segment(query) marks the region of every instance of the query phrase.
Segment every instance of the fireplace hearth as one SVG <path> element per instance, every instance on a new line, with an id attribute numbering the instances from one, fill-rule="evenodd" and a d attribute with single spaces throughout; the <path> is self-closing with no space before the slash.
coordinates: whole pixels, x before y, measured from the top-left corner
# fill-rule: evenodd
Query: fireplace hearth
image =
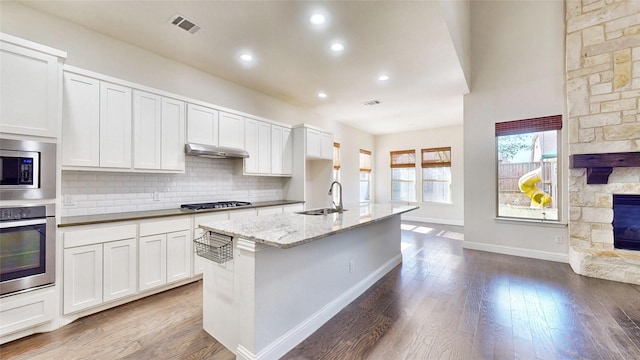
<path id="1" fill-rule="evenodd" d="M 613 220 L 614 242 L 614 248 L 632 250 L 640 250 L 640 195 L 621 195 L 613 194 L 613 206 L 614 216 Z"/>

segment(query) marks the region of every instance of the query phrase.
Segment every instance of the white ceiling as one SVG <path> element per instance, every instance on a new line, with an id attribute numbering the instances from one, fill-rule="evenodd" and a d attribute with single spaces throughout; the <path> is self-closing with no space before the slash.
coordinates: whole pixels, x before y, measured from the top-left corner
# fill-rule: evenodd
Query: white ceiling
<path id="1" fill-rule="evenodd" d="M 462 123 L 462 95 L 469 91 L 438 1 L 340 1 L 322 2 L 300 1 L 23 1 L 29 6 L 202 70 L 209 73 L 319 114 L 328 119 L 342 122 L 372 134 L 393 133 Z M 204 28 L 193 35 L 168 23 L 176 12 Z M 322 26 L 312 25 L 308 19 L 315 10 L 327 15 L 328 21 Z M 251 66 L 240 64 L 237 57 L 244 50 L 252 51 L 255 58 Z M 341 40 L 347 48 L 340 54 L 332 53 L 328 46 L 335 40 Z M 382 101 L 379 105 L 367 107 L 361 103 L 374 99 Z M 383 72 L 392 78 L 384 83 L 376 79 Z M 318 91 L 325 91 L 329 96 L 324 99 L 317 98 Z"/>

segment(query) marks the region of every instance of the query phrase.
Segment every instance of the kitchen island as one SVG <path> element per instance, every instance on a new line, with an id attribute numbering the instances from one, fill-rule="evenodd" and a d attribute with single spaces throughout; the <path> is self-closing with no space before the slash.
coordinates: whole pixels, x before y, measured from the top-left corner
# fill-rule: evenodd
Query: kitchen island
<path id="1" fill-rule="evenodd" d="M 233 237 L 232 245 L 233 259 L 222 264 L 206 261 L 203 284 L 203 328 L 235 354 L 237 359 L 277 359 L 297 345 L 402 261 L 400 246 L 400 214 L 416 209 L 416 206 L 400 206 L 385 204 L 370 204 L 362 206 L 348 207 L 346 212 L 323 215 L 279 214 L 250 218 L 199 224 L 206 231 Z"/>

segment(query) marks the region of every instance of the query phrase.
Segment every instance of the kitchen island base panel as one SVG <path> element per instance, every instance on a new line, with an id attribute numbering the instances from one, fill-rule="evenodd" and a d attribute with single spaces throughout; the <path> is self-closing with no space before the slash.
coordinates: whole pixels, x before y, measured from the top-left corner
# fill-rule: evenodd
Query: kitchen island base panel
<path id="1" fill-rule="evenodd" d="M 203 328 L 235 354 L 237 359 L 277 359 L 314 332 L 402 261 L 400 246 L 400 216 L 392 216 L 386 219 L 378 221 L 299 246 L 283 249 L 258 244 L 242 239 L 234 239 L 234 260 L 222 265 L 207 261 L 203 284 Z"/>

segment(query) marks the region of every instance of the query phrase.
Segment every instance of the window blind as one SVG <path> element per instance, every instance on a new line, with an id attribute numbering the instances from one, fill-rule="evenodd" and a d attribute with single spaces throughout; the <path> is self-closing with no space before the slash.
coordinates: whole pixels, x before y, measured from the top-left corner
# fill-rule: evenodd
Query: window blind
<path id="1" fill-rule="evenodd" d="M 399 151 L 390 151 L 390 168 L 410 168 L 415 167 L 416 161 L 416 150 L 403 150 Z"/>
<path id="2" fill-rule="evenodd" d="M 442 147 L 438 148 L 429 148 L 421 150 L 422 160 L 421 164 L 423 168 L 428 167 L 442 167 L 451 166 L 451 147 Z"/>
<path id="3" fill-rule="evenodd" d="M 562 115 L 554 115 L 550 116 L 527 119 L 510 121 L 495 123 L 495 136 L 499 136 L 512 135 L 535 132 L 553 130 L 558 130 L 562 129 Z"/>
<path id="4" fill-rule="evenodd" d="M 371 172 L 371 151 L 361 149 L 359 150 L 360 154 L 359 163 L 360 171 L 364 171 Z"/>

